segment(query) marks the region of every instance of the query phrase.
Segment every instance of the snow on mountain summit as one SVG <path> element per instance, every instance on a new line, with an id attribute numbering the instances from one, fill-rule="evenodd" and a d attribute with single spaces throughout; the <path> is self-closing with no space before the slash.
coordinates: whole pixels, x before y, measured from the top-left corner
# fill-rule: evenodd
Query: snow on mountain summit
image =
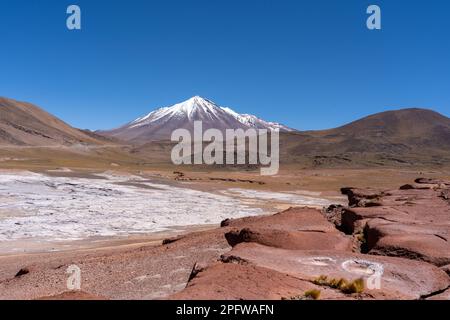
<path id="1" fill-rule="evenodd" d="M 220 107 L 213 102 L 203 98 L 199 96 L 195 96 L 183 102 L 174 105 L 170 107 L 166 107 L 160 108 L 154 111 L 143 117 L 134 120 L 131 124 L 132 127 L 137 127 L 150 124 L 155 121 L 167 116 L 178 118 L 181 117 L 188 117 L 188 119 L 195 121 L 196 119 L 194 117 L 196 113 L 204 113 L 218 116 L 218 111 L 220 111 Z"/>
<path id="2" fill-rule="evenodd" d="M 195 115 L 202 114 L 206 114 L 212 119 L 216 118 L 218 119 L 225 114 L 230 115 L 244 125 L 252 128 L 263 129 L 279 129 L 282 131 L 292 131 L 294 130 L 278 123 L 265 121 L 253 115 L 247 114 L 240 114 L 228 107 L 222 107 L 210 100 L 197 96 L 195 96 L 185 101 L 169 107 L 164 107 L 156 110 L 143 117 L 137 119 L 130 123 L 130 127 L 136 127 L 148 125 L 155 121 L 167 116 L 178 118 L 182 117 L 186 117 L 190 120 L 195 121 L 202 119 L 196 119 Z"/>
<path id="3" fill-rule="evenodd" d="M 147 141 L 166 139 L 170 139 L 170 135 L 175 129 L 182 128 L 192 130 L 194 121 L 202 121 L 204 131 L 211 128 L 223 131 L 227 129 L 247 129 L 251 128 L 260 129 L 280 129 L 280 131 L 295 131 L 278 123 L 268 122 L 253 115 L 245 114 L 240 114 L 227 107 L 222 107 L 210 100 L 197 96 L 195 96 L 185 101 L 168 107 L 163 107 L 155 110 L 146 115 L 131 122 L 120 128 L 106 132 L 106 134 L 125 140 L 142 142 Z"/>

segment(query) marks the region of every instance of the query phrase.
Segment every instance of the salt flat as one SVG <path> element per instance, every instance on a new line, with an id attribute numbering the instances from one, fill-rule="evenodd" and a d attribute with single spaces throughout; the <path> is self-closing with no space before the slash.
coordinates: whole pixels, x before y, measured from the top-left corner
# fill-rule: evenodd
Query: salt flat
<path id="1" fill-rule="evenodd" d="M 236 188 L 232 188 L 223 192 L 223 194 L 250 200 L 262 201 L 279 202 L 287 204 L 302 206 L 324 207 L 333 204 L 333 202 L 329 200 L 311 196 L 307 195 L 301 195 L 296 193 L 290 192 L 273 192 L 254 190 Z M 314 195 L 318 195 L 321 193 L 317 193 Z"/>
<path id="2" fill-rule="evenodd" d="M 235 218 L 264 214 L 264 209 L 247 201 L 250 196 L 253 200 L 268 201 L 276 199 L 295 205 L 307 204 L 326 205 L 326 201 L 320 199 L 292 194 L 244 191 L 236 189 L 221 193 L 212 193 L 159 183 L 155 183 L 138 176 L 125 175 L 109 172 L 97 175 L 96 179 L 81 177 L 57 177 L 25 171 L 17 172 L 2 172 L 0 174 L 0 241 L 36 240 L 55 241 L 65 241 L 80 240 L 92 237 L 108 237 L 146 234 L 168 230 L 177 226 L 186 226 L 215 224 L 227 218 Z"/>

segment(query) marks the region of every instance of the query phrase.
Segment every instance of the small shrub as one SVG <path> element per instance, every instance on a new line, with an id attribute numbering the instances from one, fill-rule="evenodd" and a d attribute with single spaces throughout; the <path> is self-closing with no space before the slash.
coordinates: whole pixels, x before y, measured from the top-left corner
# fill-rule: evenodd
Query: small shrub
<path id="1" fill-rule="evenodd" d="M 323 275 L 312 281 L 314 284 L 322 286 L 327 286 L 332 288 L 337 289 L 346 294 L 361 293 L 364 291 L 364 279 L 358 279 L 351 282 L 343 278 L 337 279 L 332 278 L 330 279 L 326 276 Z"/>
<path id="2" fill-rule="evenodd" d="M 357 240 L 363 245 L 366 244 L 367 240 L 366 242 L 366 237 L 364 233 L 365 232 L 359 232 L 361 233 L 357 233 L 356 236 Z"/>
<path id="3" fill-rule="evenodd" d="M 299 295 L 288 297 L 282 297 L 281 300 L 318 300 L 320 296 L 321 292 L 322 291 L 315 289 L 311 289 L 313 290 L 306 291 L 303 295 Z"/>
<path id="4" fill-rule="evenodd" d="M 341 290 L 343 293 L 350 294 L 357 293 L 361 293 L 363 292 L 365 288 L 364 284 L 364 280 L 360 278 L 361 279 L 357 279 L 352 282 L 347 284 L 345 287 L 341 288 Z"/>
<path id="5" fill-rule="evenodd" d="M 328 280 L 327 276 L 321 275 L 321 276 L 317 278 L 314 280 L 313 281 L 314 284 L 319 285 L 326 285 L 328 284 Z"/>
<path id="6" fill-rule="evenodd" d="M 304 295 L 305 297 L 305 298 L 309 299 L 318 300 L 320 297 L 321 291 L 316 289 L 311 289 L 313 290 L 306 291 Z"/>

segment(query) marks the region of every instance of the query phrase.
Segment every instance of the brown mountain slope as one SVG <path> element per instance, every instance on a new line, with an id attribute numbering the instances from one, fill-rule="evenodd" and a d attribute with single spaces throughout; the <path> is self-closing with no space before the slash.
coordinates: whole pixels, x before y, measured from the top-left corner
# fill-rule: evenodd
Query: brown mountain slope
<path id="1" fill-rule="evenodd" d="M 0 145 L 31 146 L 51 146 L 62 145 L 85 144 L 103 144 L 104 140 L 103 141 L 72 127 L 55 117 L 34 105 L 5 98 L 0 97 Z"/>
<path id="2" fill-rule="evenodd" d="M 281 139 L 282 161 L 286 162 L 299 161 L 319 166 L 324 165 L 338 165 L 373 164 L 382 165 L 394 163 L 411 164 L 430 164 L 443 165 L 450 164 L 450 119 L 434 111 L 422 109 L 405 109 L 375 114 L 335 129 L 285 134 Z"/>
<path id="3" fill-rule="evenodd" d="M 316 135 L 331 139 L 335 138 L 348 139 L 363 139 L 370 140 L 376 146 L 385 142 L 392 144 L 402 144 L 406 147 L 410 146 L 435 147 L 450 146 L 450 119 L 438 113 L 431 110 L 421 109 L 405 109 L 401 110 L 384 112 L 369 116 L 339 128 L 320 132 L 316 132 Z"/>

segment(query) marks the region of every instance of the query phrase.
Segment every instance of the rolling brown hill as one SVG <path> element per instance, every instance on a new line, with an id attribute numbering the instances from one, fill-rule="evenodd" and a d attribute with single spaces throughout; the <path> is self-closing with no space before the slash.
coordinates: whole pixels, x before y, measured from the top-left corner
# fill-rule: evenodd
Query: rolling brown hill
<path id="1" fill-rule="evenodd" d="M 424 164 L 445 165 L 450 164 L 450 119 L 432 110 L 413 108 L 386 112 L 372 115 L 338 128 L 320 131 L 310 131 L 284 134 L 281 140 L 281 160 L 286 163 L 293 162 L 300 162 L 317 166 L 352 165 L 379 165 L 398 164 L 409 165 Z"/>
<path id="2" fill-rule="evenodd" d="M 106 141 L 94 136 L 72 127 L 50 114 L 36 106 L 29 103 L 16 101 L 11 99 L 0 97 L 0 145 L 27 146 L 54 146 L 63 145 L 68 146 L 78 144 L 102 144 Z"/>

